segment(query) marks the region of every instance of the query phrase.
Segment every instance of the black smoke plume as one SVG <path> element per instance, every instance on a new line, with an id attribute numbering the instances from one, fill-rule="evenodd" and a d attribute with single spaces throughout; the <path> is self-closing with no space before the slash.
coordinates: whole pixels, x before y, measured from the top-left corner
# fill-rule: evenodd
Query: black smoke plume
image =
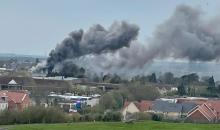
<path id="1" fill-rule="evenodd" d="M 127 22 L 122 21 L 124 22 L 116 22 L 114 23 L 107 29 L 100 25 L 95 25 L 85 32 L 81 29 L 77 31 L 71 32 L 68 37 L 63 40 L 62 43 L 58 44 L 56 48 L 50 52 L 49 57 L 47 61 L 48 72 L 49 74 L 55 71 L 61 71 L 65 63 L 70 63 L 64 61 L 69 60 L 73 60 L 86 55 L 98 55 L 104 53 L 114 52 L 121 48 L 125 47 L 129 47 L 132 40 L 136 39 L 139 29 L 136 25 L 127 23 Z M 68 70 L 68 67 L 64 69 Z"/>
<path id="2" fill-rule="evenodd" d="M 155 59 L 165 59 L 171 57 L 175 59 L 186 59 L 190 61 L 211 61 L 215 60 L 218 61 L 220 57 L 220 16 L 212 17 L 206 17 L 202 10 L 198 8 L 194 8 L 186 5 L 178 5 L 171 17 L 157 27 L 152 37 L 148 38 L 147 43 L 140 43 L 135 40 L 138 34 L 139 28 L 135 25 L 124 22 L 116 22 L 108 29 L 106 29 L 100 25 L 92 26 L 86 33 L 81 30 L 70 33 L 68 37 L 51 52 L 47 61 L 47 65 L 51 71 L 63 64 L 65 60 L 72 59 L 75 64 L 92 69 L 93 71 L 118 73 L 121 71 L 130 73 L 132 71 L 136 69 L 142 70 L 142 68 L 150 63 Z"/>

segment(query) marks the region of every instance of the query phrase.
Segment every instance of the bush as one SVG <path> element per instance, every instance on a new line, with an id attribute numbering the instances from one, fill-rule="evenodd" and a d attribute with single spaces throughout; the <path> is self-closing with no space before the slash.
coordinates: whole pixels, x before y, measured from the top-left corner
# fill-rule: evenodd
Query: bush
<path id="1" fill-rule="evenodd" d="M 47 109 L 46 110 L 45 117 L 42 119 L 45 119 L 41 121 L 44 121 L 46 123 L 64 123 L 68 121 L 67 119 L 68 119 L 66 115 L 67 114 L 58 109 L 52 107 Z"/>
<path id="2" fill-rule="evenodd" d="M 30 107 L 22 112 L 16 111 L 4 111 L 0 113 L 0 123 L 1 125 L 16 124 L 21 124 L 38 123 L 65 123 L 71 121 L 71 118 L 68 117 L 66 113 L 65 113 L 59 109 L 50 107 L 51 108 L 35 107 Z"/>
<path id="3" fill-rule="evenodd" d="M 121 119 L 122 117 L 120 112 L 116 112 L 108 111 L 110 112 L 106 112 L 103 117 L 103 121 L 121 121 Z"/>
<path id="4" fill-rule="evenodd" d="M 81 117 L 79 113 L 74 113 L 70 116 L 72 120 L 72 122 L 76 122 L 80 121 L 80 117 Z"/>
<path id="5" fill-rule="evenodd" d="M 93 113 L 93 119 L 96 121 L 102 121 L 103 115 L 99 113 L 95 113 L 94 115 Z"/>
<path id="6" fill-rule="evenodd" d="M 19 117 L 20 117 L 18 112 L 16 111 L 4 111 L 0 113 L 0 125 L 1 125 L 16 124 L 18 121 Z"/>
<path id="7" fill-rule="evenodd" d="M 152 118 L 152 114 L 148 113 L 146 113 L 140 112 L 142 113 L 137 113 L 136 118 L 137 116 L 137 120 L 151 120 Z"/>
<path id="8" fill-rule="evenodd" d="M 157 121 L 162 121 L 163 117 L 162 115 L 158 114 L 153 114 L 152 116 L 152 120 Z"/>

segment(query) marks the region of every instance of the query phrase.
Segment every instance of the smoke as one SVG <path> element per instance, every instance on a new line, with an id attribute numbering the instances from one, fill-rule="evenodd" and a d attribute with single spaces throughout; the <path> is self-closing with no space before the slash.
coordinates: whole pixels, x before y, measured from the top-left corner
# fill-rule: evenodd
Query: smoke
<path id="1" fill-rule="evenodd" d="M 35 66 L 31 66 L 33 67 L 29 70 L 34 73 L 43 71 L 44 70 L 47 63 L 45 60 L 40 62 Z"/>
<path id="2" fill-rule="evenodd" d="M 48 69 L 53 71 L 56 65 L 62 65 L 65 60 L 71 60 L 76 64 L 90 69 L 96 72 L 114 72 L 118 73 L 122 72 L 130 73 L 132 68 L 132 70 L 138 72 L 148 65 L 153 62 L 154 59 L 165 59 L 171 57 L 175 59 L 187 59 L 190 61 L 211 61 L 215 60 L 218 61 L 220 56 L 220 17 L 209 18 L 205 16 L 202 10 L 198 8 L 194 8 L 186 5 L 178 5 L 171 17 L 157 27 L 152 37 L 148 38 L 147 43 L 139 43 L 136 39 L 139 29 L 136 25 L 130 24 L 126 22 L 115 22 L 107 29 L 106 29 L 100 25 L 95 25 L 85 32 L 82 30 L 75 31 L 69 34 L 67 38 L 53 50 L 51 52 L 47 62 Z"/>
<path id="3" fill-rule="evenodd" d="M 54 68 L 59 68 L 61 67 L 56 67 L 56 65 L 62 66 L 61 65 L 66 63 L 65 60 L 69 60 L 71 59 L 73 60 L 83 56 L 90 55 L 99 55 L 103 53 L 114 52 L 119 49 L 125 47 L 129 47 L 132 40 L 135 40 L 138 34 L 139 28 L 135 25 L 122 21 L 123 22 L 116 22 L 111 25 L 108 29 L 106 29 L 102 26 L 98 24 L 91 27 L 88 31 L 84 32 L 82 29 L 77 31 L 71 32 L 68 37 L 63 40 L 61 44 L 58 44 L 56 48 L 55 49 L 51 51 L 47 60 L 47 64 L 49 71 L 50 72 L 54 71 Z"/>
<path id="4" fill-rule="evenodd" d="M 220 53 L 219 54 L 220 48 L 220 24 L 219 26 L 220 19 L 216 17 L 212 19 L 206 20 L 203 13 L 200 9 L 196 9 L 185 5 L 182 5 L 177 7 L 173 15 L 164 23 L 159 26 L 155 32 L 153 39 L 150 41 L 150 45 L 148 52 L 152 54 L 152 58 L 157 57 L 164 58 L 168 57 L 179 58 L 185 58 L 191 61 L 209 61 L 219 59 Z"/>
<path id="5" fill-rule="evenodd" d="M 123 48 L 119 50 L 117 54 L 112 57 L 118 57 L 114 58 L 114 62 L 106 61 L 104 62 L 108 62 L 108 66 L 111 68 L 112 66 L 120 68 L 125 67 L 132 69 L 137 68 L 141 68 L 147 64 L 147 63 L 151 63 L 154 59 L 163 59 L 171 57 L 175 59 L 187 59 L 190 61 L 206 61 L 219 60 L 220 54 L 220 17 L 216 17 L 209 19 L 205 19 L 204 13 L 199 9 L 184 5 L 177 6 L 175 11 L 171 17 L 163 23 L 158 26 L 155 31 L 152 37 L 148 39 L 147 44 L 131 44 L 130 48 Z"/>

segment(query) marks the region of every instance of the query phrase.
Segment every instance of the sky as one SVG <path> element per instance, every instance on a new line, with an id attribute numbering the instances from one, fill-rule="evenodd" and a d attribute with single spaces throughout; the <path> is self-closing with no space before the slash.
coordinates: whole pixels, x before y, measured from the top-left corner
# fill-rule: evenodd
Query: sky
<path id="1" fill-rule="evenodd" d="M 139 41 L 144 43 L 147 38 L 151 36 L 157 26 L 162 23 L 171 16 L 177 5 L 184 4 L 193 6 L 202 9 L 207 17 L 216 16 L 220 10 L 220 0 L 0 0 L 0 53 L 11 53 L 31 55 L 36 55 L 47 56 L 51 50 L 67 36 L 70 32 L 81 28 L 86 30 L 94 24 L 100 24 L 106 27 L 110 26 L 115 21 L 120 21 L 124 20 L 139 26 L 140 30 L 138 38 Z"/>

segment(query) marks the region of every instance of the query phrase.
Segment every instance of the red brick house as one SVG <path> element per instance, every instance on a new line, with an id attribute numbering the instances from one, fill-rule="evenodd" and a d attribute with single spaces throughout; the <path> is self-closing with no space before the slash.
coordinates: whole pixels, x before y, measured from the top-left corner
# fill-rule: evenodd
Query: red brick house
<path id="1" fill-rule="evenodd" d="M 31 106 L 31 102 L 28 94 L 27 91 L 18 91 L 20 90 L 14 91 L 10 91 L 2 90 L 4 91 L 0 91 L 0 96 L 6 96 L 8 101 L 8 109 L 11 110 L 17 110 L 22 111 L 26 108 L 30 106 Z"/>
<path id="2" fill-rule="evenodd" d="M 219 122 L 220 118 L 220 100 L 211 100 L 206 103 L 208 104 L 213 107 L 211 108 L 214 109 L 217 113 L 217 119 Z"/>
<path id="3" fill-rule="evenodd" d="M 188 115 L 186 119 L 186 121 L 197 123 L 213 123 L 217 121 L 218 116 L 216 111 L 210 103 L 205 103 L 201 105 L 196 107 L 190 111 L 189 111 Z"/>

